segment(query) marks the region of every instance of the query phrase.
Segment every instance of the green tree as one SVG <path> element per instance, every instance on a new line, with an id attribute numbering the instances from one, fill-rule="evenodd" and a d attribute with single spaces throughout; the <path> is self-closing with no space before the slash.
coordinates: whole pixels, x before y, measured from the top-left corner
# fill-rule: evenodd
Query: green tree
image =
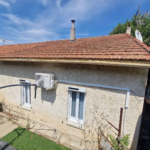
<path id="1" fill-rule="evenodd" d="M 144 18 L 141 20 L 142 24 L 140 24 L 137 26 L 136 22 L 136 18 L 134 15 L 130 21 L 128 20 L 124 23 L 120 23 L 114 28 L 113 29 L 110 33 L 110 35 L 117 34 L 125 33 L 126 31 L 126 27 L 129 26 L 130 23 L 131 29 L 131 34 L 134 38 L 135 36 L 135 30 L 138 29 L 141 33 L 143 37 L 143 42 L 149 46 L 150 46 L 150 15 L 148 16 L 145 18 Z M 141 15 L 137 16 L 140 18 Z"/>

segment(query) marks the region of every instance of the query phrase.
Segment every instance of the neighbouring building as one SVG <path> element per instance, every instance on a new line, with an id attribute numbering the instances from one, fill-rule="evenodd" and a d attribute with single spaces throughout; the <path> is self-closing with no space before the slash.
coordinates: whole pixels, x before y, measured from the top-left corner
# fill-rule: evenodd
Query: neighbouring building
<path id="1" fill-rule="evenodd" d="M 136 150 L 139 137 L 140 131 L 143 108 L 150 64 L 150 48 L 127 33 L 124 34 L 112 35 L 107 36 L 83 38 L 75 39 L 75 35 L 71 35 L 71 40 L 64 40 L 41 42 L 42 43 L 9 45 L 0 46 L 0 87 L 7 85 L 18 84 L 35 84 L 35 73 L 46 73 L 54 75 L 55 83 L 55 88 L 50 90 L 46 90 L 43 88 L 38 88 L 36 98 L 34 98 L 34 93 L 35 91 L 33 86 L 12 87 L 6 88 L 0 90 L 0 100 L 4 105 L 4 111 L 9 111 L 5 108 L 10 108 L 15 111 L 26 117 L 43 122 L 54 128 L 64 136 L 64 143 L 67 143 L 73 147 L 83 149 L 84 145 L 82 142 L 83 136 L 81 132 L 84 128 L 85 123 L 90 126 L 91 126 L 93 118 L 92 111 L 94 111 L 94 105 L 98 107 L 98 111 L 109 116 L 106 119 L 118 128 L 119 122 L 120 108 L 123 108 L 122 130 L 121 134 L 130 134 L 130 146 L 132 150 Z M 74 25 L 71 30 L 71 34 L 75 34 Z"/>

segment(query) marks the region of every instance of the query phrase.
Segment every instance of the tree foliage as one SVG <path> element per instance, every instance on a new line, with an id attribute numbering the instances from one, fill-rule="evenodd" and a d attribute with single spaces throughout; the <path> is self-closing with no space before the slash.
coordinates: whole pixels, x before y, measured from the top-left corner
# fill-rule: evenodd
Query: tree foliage
<path id="1" fill-rule="evenodd" d="M 138 29 L 141 33 L 143 38 L 143 42 L 149 46 L 150 46 L 150 15 L 148 16 L 145 18 L 144 18 L 141 20 L 142 24 L 139 24 L 137 27 L 136 18 L 134 15 L 130 21 L 128 20 L 124 23 L 120 23 L 114 28 L 113 29 L 110 33 L 110 35 L 117 34 L 125 33 L 126 32 L 126 28 L 128 25 L 129 23 L 131 27 L 131 34 L 134 38 L 135 36 L 135 30 Z M 140 18 L 140 15 L 139 16 Z"/>
<path id="2" fill-rule="evenodd" d="M 109 135 L 109 137 L 113 146 L 114 149 L 117 150 L 128 150 L 129 142 L 129 135 L 126 135 L 121 138 L 118 137 L 117 139 L 115 138 L 111 135 Z"/>

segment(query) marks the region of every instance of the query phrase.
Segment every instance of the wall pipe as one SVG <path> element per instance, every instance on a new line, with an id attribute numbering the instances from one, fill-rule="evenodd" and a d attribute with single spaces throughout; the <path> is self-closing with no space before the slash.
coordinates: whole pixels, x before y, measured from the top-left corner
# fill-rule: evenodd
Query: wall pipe
<path id="1" fill-rule="evenodd" d="M 34 98 L 36 98 L 37 85 L 35 84 L 12 84 L 14 85 L 9 85 L 0 87 L 0 89 L 7 88 L 7 87 L 20 86 L 35 86 L 35 94 Z"/>
<path id="2" fill-rule="evenodd" d="M 129 107 L 129 104 L 130 90 L 129 88 L 123 88 L 111 86 L 100 85 L 94 84 L 85 83 L 77 82 L 68 81 L 62 80 L 58 80 L 58 82 L 63 83 L 67 83 L 76 85 L 80 85 L 92 87 L 95 87 L 107 89 L 111 89 L 115 90 L 126 91 L 127 92 L 126 95 L 126 103 L 124 108 L 125 110 L 124 118 L 123 127 L 122 133 L 124 136 L 125 123 L 126 113 L 126 109 L 130 108 Z"/>

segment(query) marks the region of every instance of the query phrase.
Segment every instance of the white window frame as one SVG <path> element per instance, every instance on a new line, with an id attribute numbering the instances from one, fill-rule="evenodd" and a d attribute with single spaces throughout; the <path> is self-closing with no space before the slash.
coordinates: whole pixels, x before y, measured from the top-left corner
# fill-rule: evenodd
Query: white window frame
<path id="1" fill-rule="evenodd" d="M 83 125 L 84 123 L 85 109 L 85 104 L 86 90 L 81 88 L 68 87 L 68 121 L 70 121 L 74 123 Z M 82 120 L 78 118 L 79 104 L 79 93 L 84 93 L 84 99 L 83 114 L 83 119 Z M 76 117 L 72 117 L 71 115 L 72 101 L 72 92 L 76 92 L 76 111 L 75 114 L 76 112 Z"/>
<path id="2" fill-rule="evenodd" d="M 31 90 L 30 86 L 21 86 L 21 105 L 24 107 L 31 108 Z M 30 84 L 30 81 L 28 80 L 24 80 L 20 79 L 20 84 L 26 84 L 26 83 Z M 27 94 L 28 95 L 25 94 L 26 92 Z M 28 91 L 25 91 L 26 90 Z"/>

